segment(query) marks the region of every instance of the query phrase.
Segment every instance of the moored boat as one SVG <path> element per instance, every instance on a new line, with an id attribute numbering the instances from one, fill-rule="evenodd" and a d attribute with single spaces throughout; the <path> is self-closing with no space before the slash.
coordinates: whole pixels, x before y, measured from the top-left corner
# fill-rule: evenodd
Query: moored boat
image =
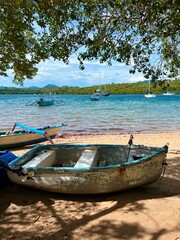
<path id="1" fill-rule="evenodd" d="M 163 95 L 167 96 L 171 96 L 175 94 L 173 92 L 167 91 L 168 92 L 164 92 Z"/>
<path id="2" fill-rule="evenodd" d="M 91 97 L 91 101 L 98 101 L 99 100 L 99 96 L 95 94 L 92 94 Z"/>
<path id="3" fill-rule="evenodd" d="M 106 85 L 105 83 L 105 88 L 103 92 L 100 94 L 103 96 L 109 96 L 110 94 L 106 89 Z"/>
<path id="4" fill-rule="evenodd" d="M 37 101 L 37 104 L 40 106 L 38 107 L 46 106 L 50 106 L 55 104 L 55 100 L 49 100 L 39 99 L 41 100 Z"/>
<path id="5" fill-rule="evenodd" d="M 144 95 L 146 98 L 155 98 L 156 96 L 156 94 L 148 93 Z"/>
<path id="6" fill-rule="evenodd" d="M 174 95 L 174 93 L 170 91 L 169 92 L 170 84 L 170 80 L 168 80 L 166 90 L 166 92 L 163 92 L 163 95 L 166 96 L 170 96 Z"/>
<path id="7" fill-rule="evenodd" d="M 158 180 L 162 174 L 165 163 L 166 155 L 168 149 L 167 145 L 161 148 L 155 147 L 151 147 L 140 145 L 133 145 L 91 144 L 56 144 L 52 145 L 39 145 L 24 154 L 8 164 L 8 168 L 7 172 L 9 177 L 12 182 L 26 186 L 43 190 L 54 192 L 73 194 L 96 194 L 114 192 L 132 188 L 152 183 Z"/>

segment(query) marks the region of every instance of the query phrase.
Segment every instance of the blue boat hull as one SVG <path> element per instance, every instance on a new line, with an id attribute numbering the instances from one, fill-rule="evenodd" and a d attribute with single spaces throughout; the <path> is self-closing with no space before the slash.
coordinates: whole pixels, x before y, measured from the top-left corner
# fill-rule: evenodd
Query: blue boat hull
<path id="1" fill-rule="evenodd" d="M 12 161 L 18 157 L 11 152 L 7 151 L 0 151 L 0 161 L 2 161 L 6 164 L 10 163 Z M 7 175 L 7 173 L 5 169 L 3 168 L 5 167 L 0 167 L 0 185 L 4 185 L 10 183 L 10 181 Z"/>

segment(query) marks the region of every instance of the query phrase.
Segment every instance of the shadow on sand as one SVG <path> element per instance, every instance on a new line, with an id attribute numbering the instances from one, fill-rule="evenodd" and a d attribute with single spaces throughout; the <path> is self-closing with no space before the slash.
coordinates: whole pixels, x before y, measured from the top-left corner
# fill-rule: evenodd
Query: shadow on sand
<path id="1" fill-rule="evenodd" d="M 164 176 L 161 180 L 153 184 L 130 190 L 116 193 L 96 195 L 69 195 L 45 192 L 38 190 L 27 188 L 13 184 L 11 186 L 7 186 L 1 189 L 0 210 L 0 239 L 18 239 L 25 240 L 52 239 L 67 239 L 71 240 L 74 239 L 73 232 L 89 224 L 90 225 L 85 232 L 81 233 L 81 238 L 87 239 L 89 237 L 103 234 L 102 239 L 143 239 L 143 236 L 147 234 L 143 226 L 138 222 L 119 222 L 118 227 L 113 220 L 101 219 L 103 217 L 116 211 L 120 211 L 143 212 L 146 208 L 141 200 L 151 200 L 180 195 L 180 183 L 179 179 L 180 173 L 180 163 L 178 155 L 168 162 L 168 167 Z M 164 229 L 159 229 L 149 239 L 156 240 L 167 231 Z M 91 226 L 90 222 L 98 219 L 98 225 Z M 42 224 L 38 225 L 39 219 L 47 223 L 44 228 Z M 48 222 L 50 218 L 52 222 Z M 20 226 L 21 230 L 18 230 Z M 28 232 L 26 229 L 28 226 Z M 45 229 L 47 226 L 49 229 Z"/>

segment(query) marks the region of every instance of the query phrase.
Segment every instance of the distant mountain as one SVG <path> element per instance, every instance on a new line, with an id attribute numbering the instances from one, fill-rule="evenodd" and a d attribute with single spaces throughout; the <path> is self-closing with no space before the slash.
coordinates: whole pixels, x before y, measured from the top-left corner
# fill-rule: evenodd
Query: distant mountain
<path id="1" fill-rule="evenodd" d="M 15 87 L 10 87 L 0 86 L 0 89 L 18 89 Z"/>
<path id="2" fill-rule="evenodd" d="M 58 86 L 57 85 L 49 84 L 43 87 L 44 88 L 48 89 L 51 88 L 58 88 Z"/>
<path id="3" fill-rule="evenodd" d="M 39 87 L 34 86 L 30 86 L 32 87 L 29 87 L 29 89 L 39 89 Z"/>

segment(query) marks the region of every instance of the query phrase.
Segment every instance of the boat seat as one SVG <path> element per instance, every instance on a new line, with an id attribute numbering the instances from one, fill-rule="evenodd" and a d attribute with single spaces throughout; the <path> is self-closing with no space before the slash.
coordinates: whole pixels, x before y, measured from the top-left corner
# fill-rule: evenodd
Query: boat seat
<path id="1" fill-rule="evenodd" d="M 53 150 L 49 150 L 47 151 L 43 151 L 39 154 L 33 158 L 28 162 L 24 165 L 21 167 L 35 167 L 44 166 L 48 167 L 54 165 L 55 161 L 55 151 Z"/>
<path id="2" fill-rule="evenodd" d="M 82 154 L 81 156 L 75 165 L 74 168 L 90 167 L 95 167 L 97 166 L 98 156 L 97 150 L 85 150 Z"/>

